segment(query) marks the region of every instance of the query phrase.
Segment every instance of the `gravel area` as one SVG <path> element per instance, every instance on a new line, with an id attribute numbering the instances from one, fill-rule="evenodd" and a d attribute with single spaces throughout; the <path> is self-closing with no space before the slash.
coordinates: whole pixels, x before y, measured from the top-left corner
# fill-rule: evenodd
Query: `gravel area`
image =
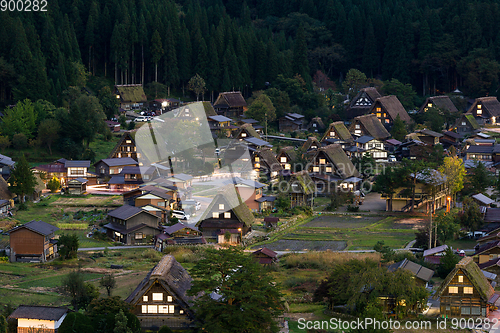
<path id="1" fill-rule="evenodd" d="M 275 251 L 301 251 L 305 250 L 322 251 L 328 250 L 336 251 L 340 251 L 346 249 L 347 245 L 345 241 L 312 241 L 290 240 L 279 240 L 272 243 L 266 244 L 265 247 Z"/>

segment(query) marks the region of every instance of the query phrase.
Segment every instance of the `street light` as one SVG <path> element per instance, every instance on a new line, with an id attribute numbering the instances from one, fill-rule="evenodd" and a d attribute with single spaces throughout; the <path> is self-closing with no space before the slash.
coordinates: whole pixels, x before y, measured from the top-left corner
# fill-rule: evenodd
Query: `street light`
<path id="1" fill-rule="evenodd" d="M 240 233 L 240 243 L 242 243 L 242 228 L 238 228 L 238 230 Z"/>
<path id="2" fill-rule="evenodd" d="M 449 196 L 447 196 L 447 212 L 450 212 L 451 206 L 451 197 Z"/>

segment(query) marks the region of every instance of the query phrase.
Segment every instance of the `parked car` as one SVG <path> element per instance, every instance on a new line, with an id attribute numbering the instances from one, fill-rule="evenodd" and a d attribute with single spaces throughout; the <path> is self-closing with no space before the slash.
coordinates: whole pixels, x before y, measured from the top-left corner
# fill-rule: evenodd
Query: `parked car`
<path id="1" fill-rule="evenodd" d="M 396 162 L 396 157 L 393 155 L 389 155 L 388 158 L 388 162 Z"/>
<path id="2" fill-rule="evenodd" d="M 148 117 L 144 116 L 140 116 L 136 118 L 135 117 L 134 122 L 145 122 L 149 121 Z"/>
<path id="3" fill-rule="evenodd" d="M 174 216 L 178 218 L 179 219 L 183 220 L 187 220 L 191 217 L 183 211 L 175 210 L 172 211 L 172 216 Z"/>

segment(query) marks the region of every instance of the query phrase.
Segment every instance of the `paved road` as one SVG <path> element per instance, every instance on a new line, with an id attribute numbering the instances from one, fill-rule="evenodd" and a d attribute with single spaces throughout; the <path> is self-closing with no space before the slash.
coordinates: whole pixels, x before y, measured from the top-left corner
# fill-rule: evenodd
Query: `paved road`
<path id="1" fill-rule="evenodd" d="M 128 249 L 141 248 L 153 248 L 153 246 L 149 245 L 143 245 L 141 246 L 121 246 L 103 247 L 84 248 L 79 248 L 78 251 L 96 251 L 105 250 L 106 248 L 110 250 Z"/>

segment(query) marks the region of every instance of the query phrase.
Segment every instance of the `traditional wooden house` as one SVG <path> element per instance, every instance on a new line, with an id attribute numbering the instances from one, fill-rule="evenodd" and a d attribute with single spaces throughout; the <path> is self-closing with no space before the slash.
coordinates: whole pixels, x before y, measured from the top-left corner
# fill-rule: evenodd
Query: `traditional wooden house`
<path id="1" fill-rule="evenodd" d="M 312 207 L 316 190 L 314 181 L 312 180 L 307 171 L 300 171 L 302 172 L 293 173 L 290 177 L 288 184 L 288 190 L 287 192 L 290 199 L 291 208 L 298 206 L 308 206 Z"/>
<path id="2" fill-rule="evenodd" d="M 500 122 L 500 103 L 495 95 L 494 96 L 486 97 L 476 98 L 475 102 L 470 107 L 466 114 L 470 114 L 474 117 L 478 124 L 482 125 L 485 124 L 495 124 Z"/>
<path id="3" fill-rule="evenodd" d="M 423 254 L 424 260 L 425 261 L 434 264 L 439 265 L 440 263 L 441 257 L 445 255 L 448 248 L 448 245 L 442 245 L 440 246 L 425 250 Z"/>
<path id="4" fill-rule="evenodd" d="M 163 227 L 163 232 L 155 237 L 155 249 L 161 252 L 166 246 L 171 245 L 189 245 L 206 244 L 207 242 L 203 237 L 201 232 L 196 227 L 187 225 L 182 223 L 176 223 L 175 225 Z"/>
<path id="5" fill-rule="evenodd" d="M 304 129 L 305 125 L 304 123 L 305 119 L 303 115 L 296 113 L 287 113 L 286 115 L 278 119 L 279 131 L 282 132 L 287 132 L 300 131 Z"/>
<path id="6" fill-rule="evenodd" d="M 156 99 L 150 102 L 149 103 L 149 108 L 151 111 L 155 111 L 156 114 L 159 115 L 177 108 L 179 108 L 182 103 L 180 100 L 173 98 L 168 98 L 164 99 Z"/>
<path id="7" fill-rule="evenodd" d="M 113 133 L 120 132 L 120 123 L 116 121 L 106 120 L 105 122 L 107 126 L 110 130 Z"/>
<path id="8" fill-rule="evenodd" d="M 46 222 L 33 220 L 23 225 L 14 228 L 9 231 L 11 252 L 10 257 L 10 262 L 22 261 L 27 262 L 35 261 L 44 262 L 53 259 L 57 256 L 57 241 L 55 238 L 55 231 L 60 229 Z"/>
<path id="9" fill-rule="evenodd" d="M 229 118 L 221 115 L 216 115 L 218 116 L 211 116 L 207 117 L 207 118 L 209 125 L 211 131 L 223 135 L 222 137 L 229 137 L 231 133 L 232 128 L 231 123 L 232 119 Z"/>
<path id="10" fill-rule="evenodd" d="M 132 313 L 137 316 L 141 324 L 142 330 L 157 330 L 163 326 L 168 326 L 170 329 L 177 330 L 181 329 L 188 330 L 193 328 L 194 314 L 191 308 L 193 299 L 185 293 L 190 289 L 192 280 L 188 273 L 175 259 L 172 255 L 166 255 L 160 261 L 147 275 L 139 284 L 136 288 L 124 301 L 130 303 L 133 307 Z"/>
<path id="11" fill-rule="evenodd" d="M 424 212 L 428 213 L 431 209 L 436 210 L 446 206 L 447 189 L 446 178 L 437 171 L 433 169 L 428 169 L 421 172 L 416 175 L 416 181 L 414 207 L 414 211 Z M 392 202 L 392 210 L 406 212 L 411 210 L 412 200 L 412 195 L 404 186 L 396 189 L 392 199 L 389 197 L 384 195 L 380 198 L 386 200 L 387 206 L 386 204 L 387 211 L 390 211 L 391 204 Z"/>
<path id="12" fill-rule="evenodd" d="M 339 186 L 346 189 L 353 190 L 357 190 L 359 183 L 362 179 L 358 178 L 357 182 L 352 183 L 349 179 L 353 177 L 356 178 L 361 176 L 340 145 L 338 144 L 332 144 L 318 149 L 312 158 L 309 164 L 309 175 L 313 180 L 318 194 L 324 194 L 333 193 Z"/>
<path id="13" fill-rule="evenodd" d="M 476 263 L 469 257 L 465 257 L 458 263 L 453 271 L 448 275 L 434 295 L 434 299 L 440 298 L 440 316 L 463 317 L 469 318 L 474 316 L 481 317 L 488 317 L 489 313 L 489 307 L 493 300 L 499 298 L 494 296 L 494 290 Z"/>
<path id="14" fill-rule="evenodd" d="M 500 208 L 493 208 L 487 207 L 486 210 L 483 220 L 486 223 L 500 223 Z"/>
<path id="15" fill-rule="evenodd" d="M 191 187 L 192 183 L 193 176 L 186 174 L 182 173 L 178 173 L 165 178 L 166 180 L 171 182 L 179 189 L 186 190 Z"/>
<path id="16" fill-rule="evenodd" d="M 82 178 L 75 178 L 77 179 L 72 179 L 67 182 L 67 190 L 69 194 L 80 195 L 85 194 L 87 190 L 87 187 L 88 179 Z"/>
<path id="17" fill-rule="evenodd" d="M 255 219 L 252 213 L 245 203 L 244 203 L 233 185 L 226 185 L 221 190 L 214 198 L 205 211 L 196 225 L 202 233 L 205 239 L 210 242 L 224 243 L 229 241 L 231 243 L 239 243 L 242 237 L 246 235 L 250 231 Z M 230 234 L 230 239 L 226 240 L 226 233 Z"/>
<path id="18" fill-rule="evenodd" d="M 276 182 L 283 168 L 270 148 L 265 147 L 255 151 L 252 155 L 252 161 L 254 169 L 257 172 L 261 175 L 266 177 L 270 182 Z"/>
<path id="19" fill-rule="evenodd" d="M 37 174 L 45 173 L 45 183 L 55 177 L 60 181 L 63 186 L 70 180 L 80 178 L 84 178 L 88 180 L 89 185 L 93 185 L 97 183 L 96 176 L 95 174 L 89 171 L 90 164 L 90 160 L 72 160 L 60 159 L 50 164 L 44 165 L 40 165 L 33 168 L 34 172 Z"/>
<path id="20" fill-rule="evenodd" d="M 480 246 L 475 249 L 475 252 L 473 256 L 476 263 L 481 264 L 497 258 L 500 257 L 500 241 L 498 240 L 494 240 Z"/>
<path id="21" fill-rule="evenodd" d="M 471 145 L 465 152 L 466 161 L 467 160 L 475 160 L 479 161 L 492 162 L 493 160 L 493 154 L 496 146 Z"/>
<path id="22" fill-rule="evenodd" d="M 419 111 L 420 113 L 427 112 L 428 109 L 432 108 L 436 108 L 438 109 L 447 111 L 451 113 L 455 113 L 459 111 L 458 110 L 449 97 L 450 96 L 444 95 L 440 95 L 442 96 L 436 96 L 428 97 L 422 106 L 420 107 Z"/>
<path id="23" fill-rule="evenodd" d="M 349 106 L 346 110 L 346 118 L 351 119 L 363 115 L 368 114 L 373 104 L 378 98 L 382 97 L 375 87 L 367 87 L 361 89 L 358 93 L 352 100 Z"/>
<path id="24" fill-rule="evenodd" d="M 264 218 L 264 226 L 269 229 L 275 228 L 278 226 L 279 218 L 277 217 L 271 217 L 269 216 Z"/>
<path id="25" fill-rule="evenodd" d="M 399 115 L 400 119 L 407 124 L 411 124 L 412 120 L 397 97 L 394 95 L 390 95 L 388 96 L 379 97 L 374 103 L 371 108 L 370 113 L 375 115 L 386 128 L 391 128 L 398 115 Z"/>
<path id="26" fill-rule="evenodd" d="M 233 178 L 224 182 L 226 184 L 230 184 L 234 185 L 239 195 L 244 202 L 252 212 L 256 212 L 260 211 L 260 207 L 261 203 L 259 200 L 263 197 L 263 188 L 268 185 L 253 180 L 245 179 L 238 177 L 233 177 Z"/>
<path id="27" fill-rule="evenodd" d="M 287 146 L 282 148 L 281 148 L 276 157 L 284 170 L 290 170 L 292 169 L 292 165 L 297 159 L 297 155 L 296 148 L 291 146 Z"/>
<path id="28" fill-rule="evenodd" d="M 256 260 L 262 265 L 270 265 L 274 263 L 278 262 L 277 253 L 265 247 L 255 251 L 251 254 L 254 258 Z"/>
<path id="29" fill-rule="evenodd" d="M 129 157 L 133 159 L 137 162 L 140 157 L 140 153 L 138 153 L 135 141 L 135 132 L 125 132 L 108 156 L 108 159 L 121 158 Z"/>
<path id="30" fill-rule="evenodd" d="M 361 116 L 354 118 L 349 128 L 349 132 L 355 137 L 359 137 L 365 135 L 373 137 L 379 140 L 384 140 L 388 139 L 391 135 L 374 114 L 367 115 Z"/>
<path id="31" fill-rule="evenodd" d="M 492 204 L 496 202 L 495 201 L 481 193 L 477 193 L 479 194 L 472 195 L 471 197 L 479 206 L 488 207 Z"/>
<path id="32" fill-rule="evenodd" d="M 341 144 L 343 148 L 353 144 L 354 140 L 351 134 L 342 121 L 337 121 L 339 122 L 334 122 L 330 124 L 328 129 L 325 132 L 321 140 L 321 142 L 325 145 L 337 143 Z"/>
<path id="33" fill-rule="evenodd" d="M 11 211 L 11 206 L 9 200 L 6 200 L 0 199 L 0 217 L 8 216 L 8 215 L 12 214 Z"/>
<path id="34" fill-rule="evenodd" d="M 448 149 L 452 146 L 454 146 L 456 151 L 457 150 L 460 144 L 460 135 L 457 133 L 450 131 L 443 131 L 443 135 L 439 140 L 441 144 L 442 144 L 444 149 Z"/>
<path id="35" fill-rule="evenodd" d="M 387 161 L 388 153 L 384 146 L 384 142 L 378 140 L 370 136 L 361 136 L 355 140 L 356 147 L 359 148 L 357 153 L 358 157 L 365 155 L 371 156 L 375 161 Z"/>
<path id="36" fill-rule="evenodd" d="M 154 167 L 125 166 L 124 166 L 118 175 L 113 175 L 107 183 L 109 188 L 116 190 L 122 190 L 129 191 L 138 188 L 142 184 L 146 183 L 158 177 L 159 177 L 158 170 Z"/>
<path id="37" fill-rule="evenodd" d="M 120 105 L 120 109 L 125 111 L 135 109 L 141 109 L 147 105 L 147 98 L 144 92 L 142 85 L 138 84 L 132 84 L 128 85 L 115 85 L 115 93 Z"/>
<path id="38" fill-rule="evenodd" d="M 478 123 L 472 114 L 462 114 L 455 124 L 452 128 L 452 130 L 455 130 L 463 139 L 463 137 L 474 133 L 479 131 L 480 127 Z"/>
<path id="39" fill-rule="evenodd" d="M 407 140 L 418 140 L 426 144 L 433 146 L 439 144 L 440 144 L 440 140 L 443 136 L 443 134 L 435 132 L 431 130 L 423 129 L 425 130 L 418 130 L 413 133 L 408 134 L 406 137 Z"/>
<path id="40" fill-rule="evenodd" d="M 102 159 L 94 164 L 95 170 L 98 177 L 103 178 L 109 178 L 120 173 L 126 166 L 133 167 L 138 166 L 138 162 L 130 157 L 124 157 L 120 158 L 116 158 Z"/>
<path id="41" fill-rule="evenodd" d="M 57 333 L 59 328 L 66 317 L 68 309 L 64 307 L 36 306 L 21 305 L 9 315 L 7 319 L 15 319 L 17 322 L 17 333 L 27 333 L 31 332 L 48 333 Z"/>
<path id="42" fill-rule="evenodd" d="M 0 177 L 0 200 L 5 200 L 9 202 L 11 208 L 15 207 L 14 206 L 14 201 L 13 199 L 17 196 L 11 192 L 10 192 L 8 183 L 2 178 L 4 177 Z"/>
<path id="43" fill-rule="evenodd" d="M 312 153 L 316 150 L 321 147 L 321 143 L 319 141 L 316 137 L 308 137 L 307 141 L 301 146 L 302 151 L 306 152 L 307 154 Z"/>
<path id="44" fill-rule="evenodd" d="M 229 118 L 241 118 L 246 110 L 248 109 L 247 104 L 240 91 L 236 91 L 238 92 L 232 91 L 234 92 L 224 92 L 220 93 L 213 106 L 218 115 L 222 115 Z"/>
<path id="45" fill-rule="evenodd" d="M 154 237 L 156 235 L 160 233 L 159 224 L 159 217 L 152 213 L 137 207 L 126 205 L 122 206 L 109 212 L 107 216 L 109 223 L 103 226 L 107 231 L 107 236 L 114 240 L 128 245 L 132 245 L 150 243 Z"/>
<path id="46" fill-rule="evenodd" d="M 0 154 L 0 168 L 1 176 L 5 179 L 3 180 L 8 180 L 10 176 L 12 170 L 13 170 L 15 163 L 10 157 Z"/>
<path id="47" fill-rule="evenodd" d="M 311 121 L 307 127 L 307 130 L 310 132 L 316 133 L 321 132 L 325 129 L 325 126 L 321 118 L 322 117 L 314 117 Z"/>
<path id="48" fill-rule="evenodd" d="M 236 133 L 233 137 L 243 144 L 246 144 L 249 149 L 253 151 L 264 148 L 265 147 L 272 148 L 272 146 L 269 142 L 262 140 L 260 135 L 251 124 L 243 124 Z"/>
<path id="49" fill-rule="evenodd" d="M 166 189 L 152 185 L 147 185 L 139 188 L 137 194 L 133 196 L 134 206 L 139 207 L 147 205 L 152 205 L 158 207 L 163 208 L 167 210 L 175 209 L 178 201 L 178 195 L 176 187 Z"/>
<path id="50" fill-rule="evenodd" d="M 409 260 L 405 258 L 401 261 L 395 263 L 388 266 L 388 271 L 393 272 L 399 269 L 404 269 L 410 271 L 413 275 L 416 281 L 419 286 L 427 287 L 429 282 L 433 275 L 434 271 Z"/>
<path id="51" fill-rule="evenodd" d="M 500 282 L 498 278 L 500 275 L 500 258 L 495 258 L 493 259 L 488 261 L 481 264 L 478 264 L 478 267 L 483 271 L 496 275 L 495 282 Z"/>

